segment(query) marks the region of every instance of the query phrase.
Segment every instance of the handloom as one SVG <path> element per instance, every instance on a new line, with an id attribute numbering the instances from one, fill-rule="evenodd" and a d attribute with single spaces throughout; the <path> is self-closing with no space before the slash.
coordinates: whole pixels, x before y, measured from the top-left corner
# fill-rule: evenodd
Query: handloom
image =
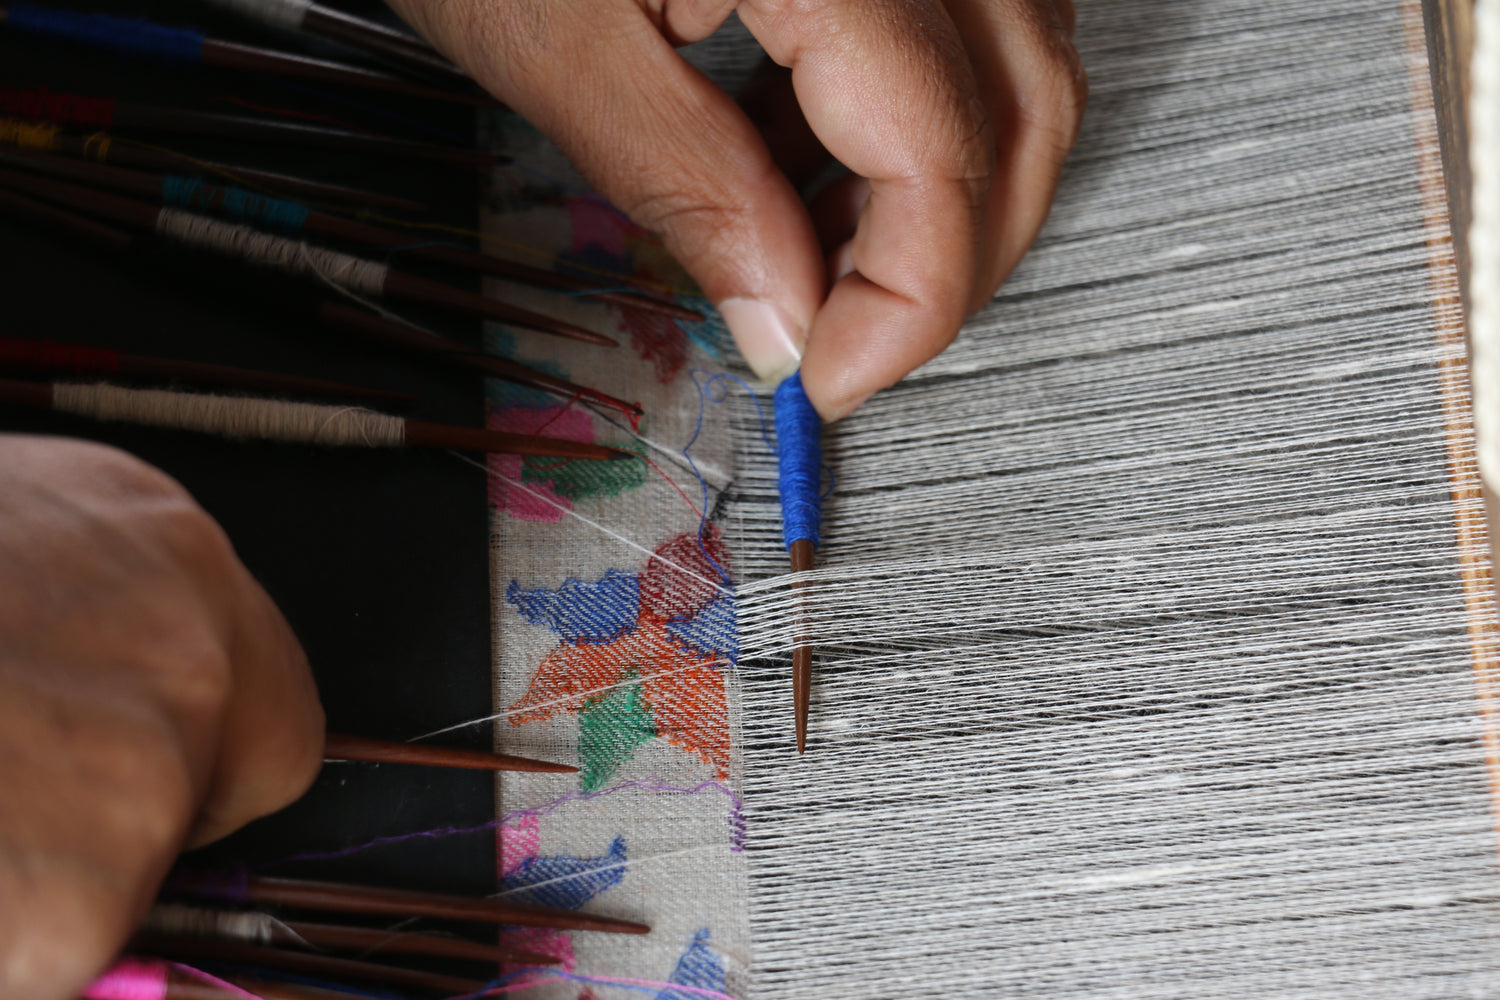
<path id="1" fill-rule="evenodd" d="M 787 577 L 767 397 L 748 395 L 719 324 L 612 315 L 624 346 L 607 360 L 491 327 L 489 348 L 642 407 L 636 444 L 657 463 L 541 463 L 491 456 L 495 706 L 496 749 L 579 765 L 577 775 L 500 777 L 494 824 L 405 836 L 496 836 L 501 900 L 641 920 L 653 933 L 627 939 L 507 929 L 500 945 L 555 961 L 526 995 L 558 1000 L 699 997 L 1448 997 L 1500 990 L 1495 829 L 1494 611 L 1467 396 L 1464 343 L 1419 9 L 1413 0 L 1337 0 L 1314 8 L 1281 0 L 1148 0 L 1082 6 L 1080 40 L 1094 102 L 1050 222 L 1034 253 L 952 349 L 828 434 L 822 567 Z M 586 193 L 533 131 L 512 117 L 485 116 L 493 137 L 545 181 L 491 194 L 491 235 L 551 234 L 555 259 L 682 289 L 686 281 L 652 239 Z M 490 384 L 490 425 L 496 432 L 614 440 L 610 417 L 515 385 Z M 818 647 L 808 755 L 796 756 L 786 690 L 794 648 Z M 756 57 L 726 32 L 694 54 L 727 73 Z M 597 323 L 605 307 L 577 300 L 570 317 Z M 386 838 L 328 852 L 341 858 L 388 846 Z"/>
<path id="2" fill-rule="evenodd" d="M 1150 2 L 1080 5 L 1080 46 L 1092 80 L 1091 108 L 1046 231 L 1027 261 L 951 350 L 843 423 L 827 442 L 840 485 L 825 506 L 826 539 L 807 628 L 821 650 L 808 759 L 786 757 L 782 678 L 760 668 L 742 671 L 752 997 L 1414 997 L 1491 996 L 1500 986 L 1495 819 L 1496 744 L 1493 595 L 1466 386 L 1465 349 L 1418 4 L 1395 0 Z M 745 452 L 727 526 L 748 577 L 771 577 L 776 524 L 762 452 Z M 774 578 L 739 589 L 741 657 L 785 656 L 792 594 Z"/>

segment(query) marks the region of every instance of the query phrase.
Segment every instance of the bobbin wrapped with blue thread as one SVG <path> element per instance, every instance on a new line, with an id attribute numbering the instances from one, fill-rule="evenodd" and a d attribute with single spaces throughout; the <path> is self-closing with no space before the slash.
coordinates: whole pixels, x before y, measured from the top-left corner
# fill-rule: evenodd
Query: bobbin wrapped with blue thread
<path id="1" fill-rule="evenodd" d="M 799 372 L 784 380 L 774 392 L 774 411 L 779 469 L 779 491 L 782 505 L 784 541 L 788 551 L 797 540 L 809 540 L 815 548 L 820 542 L 821 499 L 819 489 L 822 463 L 821 442 L 822 421 L 806 395 Z"/>

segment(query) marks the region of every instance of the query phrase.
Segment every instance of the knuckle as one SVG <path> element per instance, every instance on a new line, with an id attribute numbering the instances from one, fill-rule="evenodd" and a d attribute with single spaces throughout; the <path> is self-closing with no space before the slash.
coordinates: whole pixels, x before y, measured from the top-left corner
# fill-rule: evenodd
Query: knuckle
<path id="1" fill-rule="evenodd" d="M 622 207 L 632 219 L 644 227 L 661 234 L 675 247 L 685 243 L 696 253 L 712 252 L 712 247 L 733 240 L 733 235 L 742 232 L 752 214 L 752 209 L 729 192 L 713 184 L 690 183 L 676 185 L 655 185 L 626 200 Z"/>

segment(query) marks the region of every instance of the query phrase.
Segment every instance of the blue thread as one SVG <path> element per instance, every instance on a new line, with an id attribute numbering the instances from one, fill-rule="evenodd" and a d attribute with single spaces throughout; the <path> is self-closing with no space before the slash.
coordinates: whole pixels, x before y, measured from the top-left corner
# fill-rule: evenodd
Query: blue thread
<path id="1" fill-rule="evenodd" d="M 513 872 L 502 879 L 501 892 L 517 901 L 534 905 L 576 910 L 601 893 L 620 883 L 624 879 L 626 860 L 626 842 L 624 836 L 616 836 L 605 855 L 591 858 L 564 856 L 539 856 L 526 859 Z"/>
<path id="2" fill-rule="evenodd" d="M 636 627 L 640 606 L 639 583 L 636 575 L 610 568 L 597 582 L 586 582 L 571 577 L 556 589 L 525 590 L 514 580 L 508 585 L 506 598 L 528 622 L 550 628 L 571 643 L 607 643 L 621 637 Z"/>
<path id="3" fill-rule="evenodd" d="M 777 388 L 774 395 L 774 409 L 779 467 L 779 488 L 783 512 L 784 541 L 789 550 L 797 540 L 808 539 L 816 547 L 820 541 L 820 527 L 821 419 L 805 394 L 799 372 L 786 379 Z"/>
<path id="4" fill-rule="evenodd" d="M 6 24 L 17 29 L 94 46 L 122 54 L 159 58 L 188 63 L 198 63 L 206 36 L 197 31 L 162 26 L 143 20 L 118 18 L 100 14 L 85 14 L 77 11 L 40 7 L 26 3 L 14 3 L 8 9 Z"/>
<path id="5" fill-rule="evenodd" d="M 695 934 L 686 952 L 681 956 L 668 980 L 671 984 L 718 991 L 723 991 L 725 982 L 725 964 L 709 947 L 710 932 L 705 928 Z M 655 1000 L 695 1000 L 695 994 L 669 989 L 658 992 Z"/>
<path id="6" fill-rule="evenodd" d="M 739 649 L 738 643 L 736 602 L 733 594 L 720 594 L 710 604 L 693 615 L 671 619 L 664 626 L 667 635 L 675 642 L 691 651 L 706 655 L 722 655 L 732 664 L 737 664 Z"/>
<path id="7" fill-rule="evenodd" d="M 162 184 L 162 199 L 165 204 L 192 211 L 201 210 L 214 211 L 240 222 L 291 235 L 299 234 L 310 212 L 306 207 L 297 203 L 262 195 L 232 186 L 205 185 L 201 179 L 176 175 L 165 175 Z"/>
<path id="8" fill-rule="evenodd" d="M 757 411 L 762 438 L 768 450 L 774 452 L 767 430 L 765 414 L 758 396 L 750 385 L 742 379 L 729 373 L 716 373 L 700 383 L 698 376 L 706 373 L 698 369 L 692 369 L 690 375 L 699 393 L 699 412 L 692 435 L 682 449 L 681 453 L 700 484 L 702 500 L 698 538 L 699 549 L 706 561 L 717 571 L 726 584 L 732 584 L 732 578 L 709 554 L 703 542 L 704 533 L 710 509 L 708 499 L 709 487 L 706 479 L 690 454 L 691 449 L 702 432 L 707 402 L 722 403 L 728 396 L 728 388 L 722 389 L 720 396 L 714 397 L 711 391 L 722 382 L 728 381 L 736 383 L 747 391 Z"/>

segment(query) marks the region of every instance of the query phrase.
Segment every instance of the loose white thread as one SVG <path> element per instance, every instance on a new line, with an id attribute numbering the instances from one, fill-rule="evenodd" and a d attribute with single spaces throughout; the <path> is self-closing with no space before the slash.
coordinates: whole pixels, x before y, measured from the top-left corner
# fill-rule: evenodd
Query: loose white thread
<path id="1" fill-rule="evenodd" d="M 132 389 L 108 384 L 61 383 L 53 385 L 52 409 L 107 421 L 116 421 L 203 432 L 244 439 L 271 440 L 340 446 L 400 446 L 405 440 L 405 419 L 357 407 L 342 407 L 264 399 L 159 390 Z"/>
<path id="2" fill-rule="evenodd" d="M 297 275 L 315 275 L 337 284 L 374 296 L 382 295 L 389 269 L 386 265 L 273 234 L 264 233 L 247 226 L 169 208 L 162 208 L 157 216 L 155 229 L 159 234 L 186 244 L 245 260 L 255 265 Z"/>
<path id="3" fill-rule="evenodd" d="M 145 929 L 171 935 L 220 938 L 246 941 L 262 944 L 274 944 L 281 935 L 298 937 L 280 921 L 266 913 L 217 910 L 180 904 L 159 903 L 151 909 L 144 924 Z"/>
<path id="4" fill-rule="evenodd" d="M 216 5 L 240 15 L 286 30 L 299 30 L 308 11 L 312 6 L 311 0 L 210 0 Z"/>

